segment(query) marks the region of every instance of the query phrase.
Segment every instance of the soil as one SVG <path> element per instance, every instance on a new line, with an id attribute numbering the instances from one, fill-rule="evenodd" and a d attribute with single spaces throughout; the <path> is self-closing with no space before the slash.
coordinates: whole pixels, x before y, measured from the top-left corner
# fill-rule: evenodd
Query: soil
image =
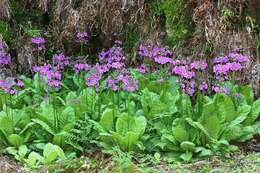
<path id="1" fill-rule="evenodd" d="M 23 167 L 13 160 L 8 157 L 4 156 L 0 156 L 0 173 L 27 173 L 29 172 L 25 171 Z"/>

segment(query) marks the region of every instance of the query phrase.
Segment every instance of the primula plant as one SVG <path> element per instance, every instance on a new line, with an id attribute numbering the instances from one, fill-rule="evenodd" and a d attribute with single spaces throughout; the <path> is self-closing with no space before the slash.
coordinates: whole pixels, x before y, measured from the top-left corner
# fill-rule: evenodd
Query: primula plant
<path id="1" fill-rule="evenodd" d="M 122 48 L 123 42 L 116 40 L 113 47 L 101 51 L 97 56 L 95 64 L 86 59 L 84 48 L 87 44 L 90 36 L 87 32 L 77 32 L 75 41 L 81 44 L 81 57 L 69 57 L 59 51 L 48 60 L 44 55 L 46 39 L 42 37 L 31 38 L 35 60 L 31 76 L 0 76 L 0 136 L 1 152 L 11 154 L 18 160 L 33 169 L 69 158 L 78 154 L 87 152 L 92 153 L 99 150 L 110 154 L 116 147 L 125 152 L 160 154 L 166 161 L 190 161 L 194 158 L 203 158 L 215 155 L 224 155 L 237 149 L 230 141 L 243 142 L 260 133 L 260 125 L 258 118 L 260 111 L 260 100 L 255 100 L 251 85 L 241 85 L 238 76 L 242 73 L 250 59 L 238 50 L 233 51 L 225 55 L 208 60 L 192 59 L 176 53 L 168 47 L 141 44 L 137 51 L 137 60 L 134 66 L 126 62 L 127 56 Z M 10 68 L 11 58 L 0 42 L 0 68 Z"/>

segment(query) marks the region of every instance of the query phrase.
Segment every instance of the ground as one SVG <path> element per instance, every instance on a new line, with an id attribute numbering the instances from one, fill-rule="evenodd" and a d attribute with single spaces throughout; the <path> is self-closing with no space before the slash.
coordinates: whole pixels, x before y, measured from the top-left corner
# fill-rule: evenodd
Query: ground
<path id="1" fill-rule="evenodd" d="M 238 152 L 233 154 L 229 158 L 221 159 L 217 157 L 208 160 L 198 161 L 193 163 L 183 164 L 169 164 L 159 163 L 155 165 L 147 165 L 143 164 L 137 165 L 131 165 L 130 167 L 126 168 L 116 166 L 116 160 L 111 157 L 97 160 L 98 157 L 92 160 L 87 158 L 82 158 L 74 161 L 75 163 L 70 162 L 70 166 L 58 165 L 53 165 L 48 168 L 50 173 L 59 172 L 69 173 L 100 172 L 104 173 L 113 172 L 120 172 L 124 173 L 137 172 L 147 172 L 151 173 L 155 172 L 176 173 L 222 173 L 260 173 L 260 153 L 248 153 Z M 3 155 L 0 159 L 0 173 L 48 173 L 47 168 L 43 168 L 40 170 L 32 172 L 29 171 L 24 168 L 11 159 Z"/>

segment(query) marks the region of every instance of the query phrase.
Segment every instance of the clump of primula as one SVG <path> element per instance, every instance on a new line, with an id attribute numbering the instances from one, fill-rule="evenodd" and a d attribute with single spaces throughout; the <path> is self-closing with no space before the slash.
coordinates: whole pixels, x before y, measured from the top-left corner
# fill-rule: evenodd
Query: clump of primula
<path id="1" fill-rule="evenodd" d="M 108 88 L 114 91 L 124 90 L 125 91 L 133 92 L 137 90 L 138 90 L 138 80 L 134 79 L 130 74 L 129 72 L 125 71 L 124 71 L 120 73 L 115 77 L 109 76 L 106 80 L 107 88 Z"/>
<path id="2" fill-rule="evenodd" d="M 178 76 L 179 76 L 179 80 L 182 90 L 182 92 L 189 94 L 191 96 L 193 96 L 195 94 L 197 87 L 200 91 L 205 92 L 208 90 L 208 83 L 204 81 L 204 82 L 198 81 L 200 80 L 195 81 L 195 77 L 199 79 L 201 77 L 200 74 L 201 73 L 205 71 L 207 69 L 208 65 L 206 61 L 195 61 L 189 62 L 188 60 L 176 61 L 178 60 L 174 61 L 173 60 L 172 66 L 173 64 L 172 73 L 174 74 Z"/>
<path id="3" fill-rule="evenodd" d="M 76 41 L 82 43 L 87 44 L 87 43 L 89 39 L 89 34 L 86 32 L 82 32 L 78 31 L 77 33 L 76 31 L 75 38 L 76 36 Z"/>
<path id="4" fill-rule="evenodd" d="M 158 68 L 156 68 L 155 64 L 159 65 L 160 66 L 164 66 L 165 70 L 167 66 L 173 62 L 173 52 L 164 47 L 160 47 L 151 45 L 145 45 L 141 44 L 139 47 L 138 52 L 139 55 L 142 59 L 144 64 L 141 66 L 147 66 L 150 72 L 153 72 L 154 70 L 158 70 Z"/>
<path id="5" fill-rule="evenodd" d="M 102 51 L 99 55 L 99 59 L 101 63 L 101 64 L 105 65 L 108 69 L 123 69 L 121 68 L 125 67 L 125 58 L 123 48 L 121 46 L 122 43 L 120 41 L 116 41 L 114 46 L 111 48 L 107 50 Z"/>
<path id="6" fill-rule="evenodd" d="M 35 72 L 39 73 L 40 79 L 45 81 L 48 86 L 56 89 L 60 89 L 61 85 L 62 74 L 60 70 L 56 67 L 53 66 L 49 64 L 45 64 L 41 66 L 34 66 L 34 72 Z"/>
<path id="7" fill-rule="evenodd" d="M 14 94 L 18 94 L 18 91 L 22 89 L 24 86 L 24 82 L 22 80 L 15 78 L 8 78 L 0 80 L 0 91 L 1 89 L 4 93 L 13 95 Z"/>
<path id="8" fill-rule="evenodd" d="M 99 91 L 99 83 L 102 77 L 103 72 L 99 67 L 98 65 L 97 65 L 93 67 L 87 75 L 86 78 L 86 86 L 88 87 L 92 87 L 96 89 L 96 91 Z"/>
<path id="9" fill-rule="evenodd" d="M 238 72 L 240 72 L 244 69 L 246 64 L 249 60 L 249 57 L 242 54 L 237 50 L 235 51 L 233 51 L 226 55 L 221 57 L 218 57 L 214 58 L 213 62 L 214 62 L 213 70 L 214 76 L 215 81 L 219 81 L 214 83 L 212 89 L 216 92 L 221 92 L 228 93 L 229 91 L 228 89 L 221 86 L 222 83 L 229 80 L 234 81 L 232 82 L 236 81 L 234 74 Z"/>
<path id="10" fill-rule="evenodd" d="M 4 45 L 2 41 L 0 39 L 0 65 L 10 65 L 11 63 L 11 58 L 10 54 L 6 53 L 4 49 Z"/>
<path id="11" fill-rule="evenodd" d="M 33 37 L 32 39 L 31 37 L 31 42 L 34 46 L 34 51 L 41 51 L 45 50 L 45 42 L 46 42 L 45 38 L 41 37 Z"/>
<path id="12" fill-rule="evenodd" d="M 86 72 L 90 70 L 91 69 L 91 65 L 90 65 L 86 63 L 76 63 L 74 66 L 74 71 L 78 74 L 82 72 Z"/>
<path id="13" fill-rule="evenodd" d="M 69 65 L 69 61 L 68 57 L 67 57 L 62 53 L 58 53 L 60 54 L 54 54 L 52 58 L 53 62 L 53 66 L 54 65 L 59 69 L 65 69 L 63 68 Z"/>

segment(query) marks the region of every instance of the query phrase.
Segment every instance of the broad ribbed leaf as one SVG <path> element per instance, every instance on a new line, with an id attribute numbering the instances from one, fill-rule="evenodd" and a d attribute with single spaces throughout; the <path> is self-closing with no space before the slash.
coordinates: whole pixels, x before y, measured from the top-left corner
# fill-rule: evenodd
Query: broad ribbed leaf
<path id="1" fill-rule="evenodd" d="M 245 120 L 245 124 L 247 125 L 251 125 L 258 117 L 260 113 L 260 99 L 259 99 L 253 103 L 250 114 L 249 114 L 247 119 Z"/>
<path id="2" fill-rule="evenodd" d="M 176 127 L 173 127 L 173 136 L 177 141 L 181 143 L 181 142 L 186 141 L 190 140 L 189 139 L 189 135 L 185 128 L 182 126 L 180 125 Z"/>
<path id="3" fill-rule="evenodd" d="M 245 86 L 239 86 L 238 91 L 239 89 L 239 93 L 243 95 L 245 97 L 247 104 L 252 105 L 254 100 L 254 95 L 253 90 L 251 85 L 247 85 Z"/>
<path id="4" fill-rule="evenodd" d="M 201 122 L 204 127 L 209 135 L 213 138 L 216 139 L 218 139 L 220 130 L 221 130 L 221 125 L 219 120 L 216 114 L 212 116 L 210 116 L 206 119 L 205 119 Z"/>
<path id="5" fill-rule="evenodd" d="M 6 116 L 2 116 L 1 118 L 0 116 L 0 129 L 2 129 L 4 131 L 6 132 L 4 133 L 11 134 L 13 133 L 13 128 L 12 119 L 10 117 Z"/>
<path id="6" fill-rule="evenodd" d="M 24 142 L 22 137 L 16 134 L 12 134 L 8 136 L 8 142 L 13 146 L 17 148 L 23 144 L 23 142 Z"/>
<path id="7" fill-rule="evenodd" d="M 114 116 L 115 112 L 114 114 L 113 109 L 106 109 L 103 113 L 100 120 L 100 124 L 104 129 L 108 131 L 112 131 L 114 126 L 114 118 L 115 118 Z"/>
<path id="8" fill-rule="evenodd" d="M 217 103 L 219 111 L 219 114 L 221 115 L 221 119 L 222 121 L 222 117 L 225 121 L 227 121 L 229 122 L 233 120 L 238 116 L 235 110 L 235 107 L 233 103 L 231 98 L 228 96 L 224 94 L 217 94 Z"/>

